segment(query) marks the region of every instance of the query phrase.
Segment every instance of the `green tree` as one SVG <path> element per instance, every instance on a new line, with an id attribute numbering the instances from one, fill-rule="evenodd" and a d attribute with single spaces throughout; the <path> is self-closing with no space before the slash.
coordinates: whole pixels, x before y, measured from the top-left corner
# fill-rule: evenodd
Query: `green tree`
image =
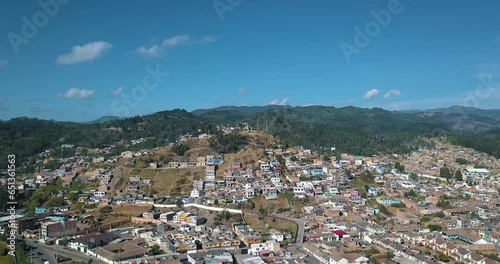
<path id="1" fill-rule="evenodd" d="M 76 202 L 78 200 L 78 196 L 77 193 L 73 192 L 71 192 L 67 195 L 67 199 L 72 202 Z"/>
<path id="2" fill-rule="evenodd" d="M 445 218 L 446 217 L 444 213 L 443 212 L 439 212 L 433 215 L 436 217 L 441 218 Z"/>
<path id="3" fill-rule="evenodd" d="M 441 231 L 442 229 L 442 227 L 438 225 L 428 225 L 429 230 L 432 232 L 437 231 Z"/>
<path id="4" fill-rule="evenodd" d="M 450 261 L 449 257 L 445 254 L 443 253 L 439 253 L 438 255 L 438 259 L 441 261 L 445 262 L 449 262 Z"/>
<path id="5" fill-rule="evenodd" d="M 422 251 L 421 253 L 423 254 L 430 255 L 431 253 L 431 249 L 429 247 L 425 247 Z"/>
<path id="6" fill-rule="evenodd" d="M 469 162 L 465 159 L 461 158 L 456 158 L 456 162 L 461 165 L 464 165 L 468 163 Z"/>
<path id="7" fill-rule="evenodd" d="M 183 156 L 189 149 L 189 148 L 186 144 L 178 143 L 180 144 L 175 144 L 172 149 L 175 154 L 179 156 Z"/>
<path id="8" fill-rule="evenodd" d="M 400 164 L 400 162 L 396 162 L 394 166 L 394 168 L 398 170 L 400 172 L 404 172 L 405 170 L 405 166 Z"/>
<path id="9" fill-rule="evenodd" d="M 418 195 L 413 189 L 408 192 L 404 194 L 406 195 L 404 196 L 409 197 L 413 198 L 418 197 Z"/>
<path id="10" fill-rule="evenodd" d="M 431 218 L 427 216 L 423 216 L 425 217 L 422 217 L 420 221 L 423 223 L 428 222 L 432 219 Z"/>
<path id="11" fill-rule="evenodd" d="M 456 180 L 459 181 L 463 181 L 463 176 L 461 170 L 456 170 L 454 175 Z"/>
<path id="12" fill-rule="evenodd" d="M 259 207 L 259 214 L 264 215 L 268 214 L 267 213 L 267 210 L 265 208 L 261 207 L 260 209 Z"/>
<path id="13" fill-rule="evenodd" d="M 280 155 L 277 155 L 276 158 L 279 163 L 283 166 L 286 164 L 286 160 Z"/>
<path id="14" fill-rule="evenodd" d="M 153 244 L 151 247 L 151 251 L 152 255 L 157 255 L 161 253 L 160 246 L 157 244 Z"/>
<path id="15" fill-rule="evenodd" d="M 440 177 L 441 177 L 445 178 L 450 179 L 453 175 L 452 171 L 447 167 L 443 167 L 441 168 L 440 169 L 440 175 L 439 173 Z"/>

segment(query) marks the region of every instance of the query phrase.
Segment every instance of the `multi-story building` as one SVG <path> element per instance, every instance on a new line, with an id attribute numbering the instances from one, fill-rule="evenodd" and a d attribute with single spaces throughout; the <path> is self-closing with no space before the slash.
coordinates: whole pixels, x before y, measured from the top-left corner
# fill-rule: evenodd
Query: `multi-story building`
<path id="1" fill-rule="evenodd" d="M 60 220 L 62 221 L 49 221 L 41 223 L 41 234 L 42 238 L 54 238 L 66 236 L 71 236 L 76 235 L 77 229 L 77 220 L 70 220 L 66 221 Z"/>

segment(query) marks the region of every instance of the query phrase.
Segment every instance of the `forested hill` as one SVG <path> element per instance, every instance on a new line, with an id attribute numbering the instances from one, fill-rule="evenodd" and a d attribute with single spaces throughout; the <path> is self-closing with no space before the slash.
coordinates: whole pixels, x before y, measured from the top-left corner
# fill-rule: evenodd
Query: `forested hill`
<path id="1" fill-rule="evenodd" d="M 72 144 L 87 147 L 102 147 L 115 142 L 146 137 L 155 137 L 149 143 L 151 147 L 163 145 L 174 141 L 179 135 L 214 132 L 216 125 L 249 123 L 253 128 L 268 132 L 291 144 L 318 149 L 334 147 L 339 151 L 365 155 L 371 155 L 379 152 L 390 153 L 401 153 L 413 150 L 424 144 L 427 137 L 446 135 L 455 143 L 471 147 L 500 157 L 500 117 L 476 111 L 469 113 L 461 113 L 442 111 L 391 112 L 378 108 L 369 109 L 353 107 L 340 108 L 321 106 L 300 107 L 280 106 L 268 106 L 264 107 L 224 107 L 216 109 L 190 112 L 178 109 L 160 112 L 149 115 L 121 119 L 107 118 L 112 121 L 92 123 L 60 122 L 26 118 L 16 118 L 8 121 L 0 122 L 0 155 L 4 156 L 13 153 L 22 158 L 26 158 L 52 147 L 58 147 L 64 144 Z M 4 165 L 2 159 L 0 165 Z"/>
<path id="2" fill-rule="evenodd" d="M 405 112 L 389 111 L 378 108 L 367 109 L 349 106 L 340 108 L 321 106 L 298 107 L 270 106 L 265 109 L 242 107 L 223 107 L 214 109 L 210 111 L 193 111 L 208 121 L 217 123 L 224 122 L 233 124 L 247 122 L 255 128 L 268 132 L 292 143 L 314 148 L 327 147 L 334 147 L 339 150 L 355 154 L 368 155 L 383 152 L 404 153 L 425 145 L 425 138 L 445 135 L 456 144 L 467 146 L 500 157 L 500 110 L 486 110 L 456 106 L 441 109 Z"/>
<path id="3" fill-rule="evenodd" d="M 14 154 L 23 159 L 39 153 L 49 148 L 60 147 L 63 143 L 92 148 L 101 147 L 120 141 L 148 137 L 155 137 L 150 143 L 152 147 L 174 142 L 179 135 L 208 131 L 215 128 L 210 124 L 203 122 L 202 118 L 196 116 L 184 110 L 175 110 L 159 112 L 154 114 L 129 118 L 101 123 L 87 124 L 72 122 L 59 122 L 27 118 L 16 118 L 0 124 L 0 136 L 1 156 L 5 158 L 7 154 Z M 4 165 L 5 159 L 0 159 L 0 165 Z"/>

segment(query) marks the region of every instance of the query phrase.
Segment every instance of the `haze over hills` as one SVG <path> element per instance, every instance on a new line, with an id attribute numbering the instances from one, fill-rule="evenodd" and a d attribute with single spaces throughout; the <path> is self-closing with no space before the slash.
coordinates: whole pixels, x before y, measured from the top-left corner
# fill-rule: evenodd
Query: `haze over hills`
<path id="1" fill-rule="evenodd" d="M 197 110 L 192 112 L 180 109 L 158 112 L 153 114 L 128 118 L 106 117 L 87 123 L 49 121 L 29 118 L 17 118 L 0 123 L 0 143 L 3 147 L 2 153 L 13 153 L 26 158 L 41 152 L 48 148 L 69 144 L 94 148 L 125 140 L 149 137 L 153 138 L 147 143 L 149 147 L 162 146 L 175 141 L 178 136 L 188 134 L 214 133 L 218 125 L 239 125 L 246 123 L 254 128 L 278 137 L 291 144 L 317 149 L 334 147 L 341 152 L 364 155 L 371 155 L 379 153 L 405 153 L 426 145 L 426 138 L 446 135 L 452 143 L 473 148 L 500 157 L 500 119 L 499 110 L 487 110 L 455 107 L 411 112 L 388 111 L 380 108 L 367 109 L 350 106 L 339 108 L 324 106 L 293 107 L 289 106 L 265 106 L 243 107 L 226 106 L 217 108 Z"/>
<path id="2" fill-rule="evenodd" d="M 191 112 L 196 115 L 206 115 L 209 113 L 222 112 L 224 111 L 237 113 L 242 116 L 247 116 L 253 114 L 265 112 L 274 109 L 302 108 L 315 107 L 323 107 L 335 109 L 354 109 L 359 108 L 353 106 L 339 107 L 341 108 L 330 106 L 300 106 L 278 105 L 268 105 L 264 106 L 223 106 L 205 109 L 197 109 Z M 469 107 L 454 105 L 446 108 L 442 108 L 419 110 L 414 110 L 392 111 L 395 112 L 413 114 L 419 113 L 425 115 L 429 115 L 429 113 L 437 113 L 447 115 L 472 115 L 495 118 L 500 118 L 500 109 L 482 109 L 473 107 Z M 124 118 L 116 116 L 103 116 L 101 118 L 87 122 L 88 124 L 101 123 L 122 119 Z"/>

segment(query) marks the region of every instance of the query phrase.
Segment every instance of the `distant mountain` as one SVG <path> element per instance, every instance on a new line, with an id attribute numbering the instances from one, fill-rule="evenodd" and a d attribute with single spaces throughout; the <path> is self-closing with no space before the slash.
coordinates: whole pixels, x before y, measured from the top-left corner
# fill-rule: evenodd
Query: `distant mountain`
<path id="1" fill-rule="evenodd" d="M 472 107 L 468 107 L 456 105 L 445 108 L 441 108 L 425 110 L 421 110 L 418 112 L 433 112 L 449 114 L 464 114 L 482 116 L 497 118 L 500 118 L 500 109 L 483 109 Z"/>
<path id="2" fill-rule="evenodd" d="M 107 122 L 112 121 L 123 119 L 123 118 L 116 116 L 104 116 L 100 118 L 86 123 L 90 124 L 103 123 Z"/>
<path id="3" fill-rule="evenodd" d="M 267 111 L 271 109 L 291 108 L 291 106 L 283 105 L 267 105 L 265 106 L 222 106 L 214 108 L 208 109 L 199 109 L 192 111 L 193 114 L 198 115 L 207 114 L 205 113 L 211 112 L 230 111 L 242 113 L 247 114 L 251 114 L 263 112 Z"/>

